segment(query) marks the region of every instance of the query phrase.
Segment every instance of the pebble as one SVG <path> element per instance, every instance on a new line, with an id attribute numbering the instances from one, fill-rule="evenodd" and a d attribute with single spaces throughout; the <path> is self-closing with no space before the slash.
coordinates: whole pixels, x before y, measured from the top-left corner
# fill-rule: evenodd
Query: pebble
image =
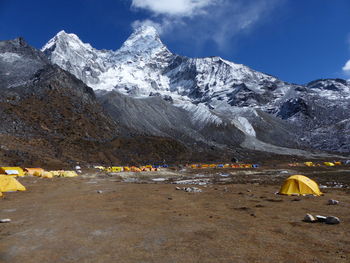
<path id="1" fill-rule="evenodd" d="M 11 219 L 0 219 L 0 223 L 7 223 L 11 222 Z"/>
<path id="2" fill-rule="evenodd" d="M 99 194 L 103 193 L 103 191 L 101 190 L 97 190 L 98 195 Z"/>
<path id="3" fill-rule="evenodd" d="M 328 201 L 328 205 L 335 205 L 339 204 L 339 201 L 337 200 L 331 199 L 329 200 Z"/>
<path id="4" fill-rule="evenodd" d="M 326 219 L 325 223 L 328 224 L 338 224 L 340 223 L 340 219 L 338 217 L 332 216 L 328 216 Z"/>
<path id="5" fill-rule="evenodd" d="M 312 223 L 317 221 L 314 216 L 313 216 L 310 214 L 306 214 L 303 220 L 305 222 L 307 222 Z"/>

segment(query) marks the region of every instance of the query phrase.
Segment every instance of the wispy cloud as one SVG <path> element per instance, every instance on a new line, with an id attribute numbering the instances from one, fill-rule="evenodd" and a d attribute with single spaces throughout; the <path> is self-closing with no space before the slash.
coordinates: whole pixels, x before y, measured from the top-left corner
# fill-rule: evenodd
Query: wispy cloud
<path id="1" fill-rule="evenodd" d="M 345 73 L 350 74 L 350 60 L 348 60 L 345 65 L 344 65 L 342 69 Z"/>
<path id="2" fill-rule="evenodd" d="M 173 0 L 169 1 L 159 0 L 132 0 L 132 7 L 137 8 L 145 9 L 151 11 L 153 14 L 158 15 L 181 16 L 191 16 L 200 14 L 207 7 L 214 4 L 219 1 L 211 0 Z"/>
<path id="3" fill-rule="evenodd" d="M 350 76 L 350 60 L 348 60 L 342 68 L 343 72 L 344 73 L 346 74 L 344 75 Z M 350 49 L 350 34 L 348 34 L 347 41 L 348 47 L 349 45 L 349 51 Z"/>
<path id="4" fill-rule="evenodd" d="M 149 13 L 149 19 L 134 21 L 133 26 L 138 26 L 144 23 L 153 25 L 164 35 L 182 37 L 187 43 L 189 39 L 197 45 L 206 44 L 207 41 L 211 41 L 217 45 L 217 47 L 223 50 L 227 48 L 227 44 L 234 38 L 243 33 L 249 32 L 257 25 L 264 22 L 273 11 L 286 0 L 174 0 L 170 1 L 158 0 L 132 0 L 131 6 L 134 11 L 142 10 Z"/>

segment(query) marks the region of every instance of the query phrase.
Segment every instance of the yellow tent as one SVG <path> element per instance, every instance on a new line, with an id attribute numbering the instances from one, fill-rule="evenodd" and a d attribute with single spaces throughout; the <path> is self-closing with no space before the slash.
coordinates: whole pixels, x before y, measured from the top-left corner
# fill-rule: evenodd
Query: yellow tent
<path id="1" fill-rule="evenodd" d="M 29 175 L 35 175 L 35 173 L 39 173 L 40 174 L 44 172 L 44 169 L 40 168 L 25 168 L 26 173 Z M 38 176 L 37 174 L 36 176 Z"/>
<path id="2" fill-rule="evenodd" d="M 18 167 L 0 167 L 0 173 L 7 174 L 7 175 L 20 176 L 24 176 L 24 172 L 22 168 Z"/>
<path id="3" fill-rule="evenodd" d="M 75 177 L 79 175 L 74 171 L 64 171 L 60 173 L 60 176 L 63 177 Z"/>
<path id="4" fill-rule="evenodd" d="M 59 177 L 60 175 L 63 171 L 61 170 L 57 170 L 59 171 L 50 171 L 51 174 L 55 177 Z"/>
<path id="5" fill-rule="evenodd" d="M 293 194 L 302 195 L 314 195 L 319 196 L 323 193 L 321 193 L 317 183 L 309 178 L 305 176 L 301 175 L 293 175 L 286 179 L 279 192 L 279 194 L 290 195 L 295 195 Z"/>
<path id="6" fill-rule="evenodd" d="M 54 176 L 52 172 L 49 172 L 45 171 L 43 172 L 42 172 L 40 176 L 44 178 L 53 178 L 53 176 Z"/>
<path id="7" fill-rule="evenodd" d="M 304 162 L 305 165 L 309 167 L 315 166 L 313 162 Z"/>
<path id="8" fill-rule="evenodd" d="M 324 162 L 324 165 L 329 166 L 335 166 L 334 163 L 330 162 Z"/>
<path id="9" fill-rule="evenodd" d="M 120 167 L 114 166 L 112 167 L 108 167 L 104 170 L 106 171 L 109 172 L 122 172 L 123 171 L 123 167 Z"/>
<path id="10" fill-rule="evenodd" d="M 0 192 L 19 191 L 25 191 L 26 189 L 24 186 L 13 177 L 12 176 L 0 175 Z"/>

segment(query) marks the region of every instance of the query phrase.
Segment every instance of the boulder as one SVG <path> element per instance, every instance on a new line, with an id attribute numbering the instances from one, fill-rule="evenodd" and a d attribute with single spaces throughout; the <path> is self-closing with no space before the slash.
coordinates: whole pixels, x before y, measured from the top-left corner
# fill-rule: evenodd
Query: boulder
<path id="1" fill-rule="evenodd" d="M 331 199 L 329 200 L 328 201 L 328 205 L 336 205 L 340 203 L 338 202 L 340 201 Z"/>
<path id="2" fill-rule="evenodd" d="M 326 219 L 325 223 L 328 224 L 338 224 L 340 223 L 340 219 L 338 217 L 332 216 L 328 216 Z"/>

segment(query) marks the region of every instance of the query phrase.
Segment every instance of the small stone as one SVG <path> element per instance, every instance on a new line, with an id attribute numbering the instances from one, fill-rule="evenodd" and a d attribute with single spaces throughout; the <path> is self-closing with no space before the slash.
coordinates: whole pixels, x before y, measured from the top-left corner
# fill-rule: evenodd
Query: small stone
<path id="1" fill-rule="evenodd" d="M 338 224 L 340 223 L 340 219 L 338 217 L 332 216 L 328 216 L 326 219 L 325 223 L 328 224 Z"/>
<path id="2" fill-rule="evenodd" d="M 101 190 L 97 190 L 98 195 L 99 194 L 102 194 L 104 192 Z"/>
<path id="3" fill-rule="evenodd" d="M 173 200 L 173 198 L 169 197 L 168 196 L 168 200 Z"/>
<path id="4" fill-rule="evenodd" d="M 177 190 L 181 190 L 181 188 L 179 187 L 174 188 Z"/>
<path id="5" fill-rule="evenodd" d="M 303 220 L 305 222 L 307 222 L 312 223 L 318 221 L 314 218 L 315 217 L 310 214 L 306 214 Z"/>
<path id="6" fill-rule="evenodd" d="M 11 222 L 11 219 L 0 219 L 0 223 L 7 223 Z"/>
<path id="7" fill-rule="evenodd" d="M 328 201 L 328 205 L 336 205 L 340 203 L 338 202 L 340 201 L 331 199 L 329 200 Z"/>

